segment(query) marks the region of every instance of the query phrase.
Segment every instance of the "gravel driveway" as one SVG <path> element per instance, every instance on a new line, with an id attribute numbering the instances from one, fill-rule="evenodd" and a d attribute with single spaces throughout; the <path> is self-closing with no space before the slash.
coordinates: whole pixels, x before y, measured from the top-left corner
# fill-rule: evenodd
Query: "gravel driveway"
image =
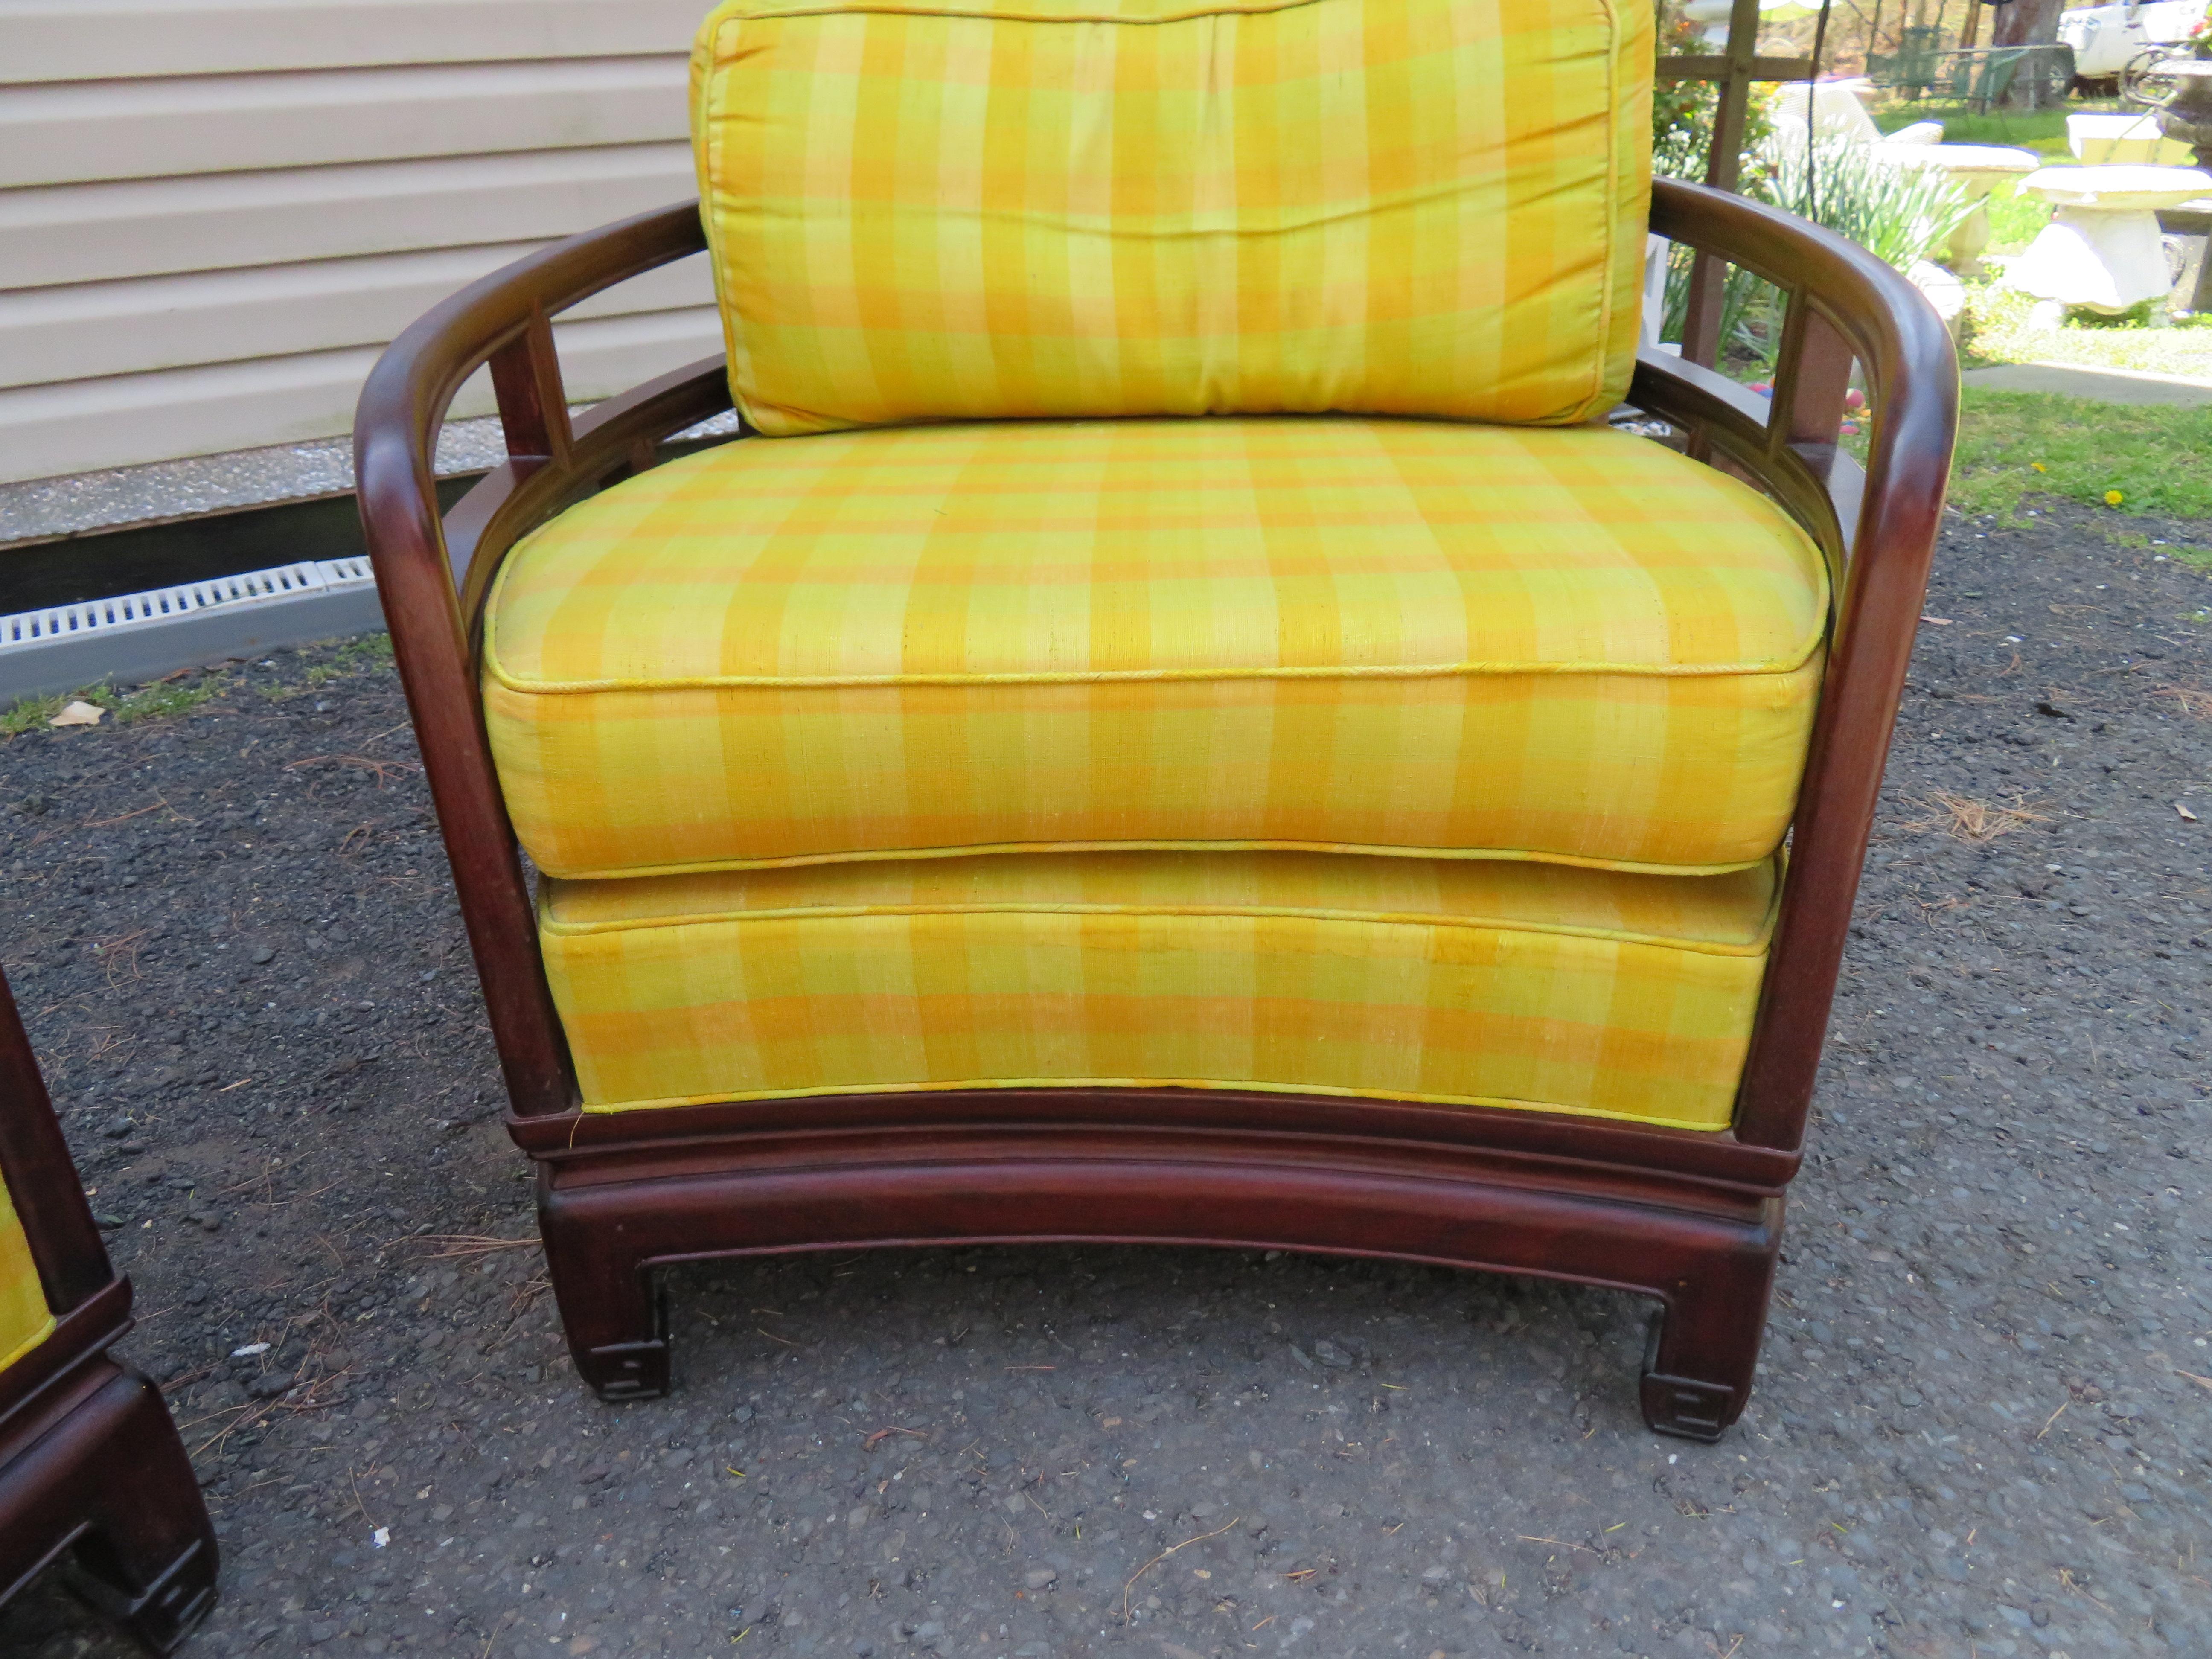
<path id="1" fill-rule="evenodd" d="M 2212 543 L 2212 526 L 2149 524 L 2057 509 L 2017 530 L 1951 519 L 1851 953 L 1757 1394 L 1740 1425 L 1712 1449 L 1651 1437 L 1633 1407 L 1645 1311 L 1630 1297 L 1409 1267 L 1171 1249 L 934 1250 L 688 1269 L 675 1275 L 675 1395 L 616 1410 L 588 1398 L 567 1366 L 533 1243 L 526 1166 L 500 1129 L 495 1071 L 396 684 L 373 643 L 289 653 L 197 683 L 215 695 L 184 713 L 0 743 L 0 945 L 119 1267 L 136 1279 L 143 1321 L 125 1352 L 168 1387 L 226 1541 L 222 1601 L 193 1653 L 501 1655 L 1358 1656 L 2190 1656 L 2212 1655 L 2212 1213 L 2207 1208 L 2207 969 L 2212 968 L 2212 582 L 2161 546 Z M 109 1656 L 125 1650 L 50 1583 L 0 1614 L 0 1653 Z"/>

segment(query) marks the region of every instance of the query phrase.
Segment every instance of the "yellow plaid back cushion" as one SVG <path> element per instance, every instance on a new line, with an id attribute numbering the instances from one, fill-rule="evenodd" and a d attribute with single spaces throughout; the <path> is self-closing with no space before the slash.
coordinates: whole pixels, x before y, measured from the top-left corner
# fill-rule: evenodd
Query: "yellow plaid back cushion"
<path id="1" fill-rule="evenodd" d="M 1545 425 L 1586 421 L 1619 400 L 1632 366 L 1648 181 L 1652 10 L 1640 0 L 725 0 L 703 25 L 693 57 L 693 122 L 707 226 L 738 410 L 769 436 L 921 420 L 1213 413 L 1362 412 Z"/>

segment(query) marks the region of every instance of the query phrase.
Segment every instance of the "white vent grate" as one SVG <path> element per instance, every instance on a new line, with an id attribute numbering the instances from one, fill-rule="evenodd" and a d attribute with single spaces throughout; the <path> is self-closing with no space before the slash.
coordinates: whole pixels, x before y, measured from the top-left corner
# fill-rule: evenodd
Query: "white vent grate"
<path id="1" fill-rule="evenodd" d="M 333 561 L 307 562 L 166 588 L 0 617 L 0 652 L 165 624 L 197 613 L 217 610 L 242 610 L 325 593 L 374 586 L 368 561 L 362 556 Z"/>
<path id="2" fill-rule="evenodd" d="M 106 681 L 135 684 L 185 667 L 254 654 L 270 648 L 380 629 L 383 623 L 370 563 L 365 556 L 307 562 L 175 586 L 0 617 L 0 703 Z"/>

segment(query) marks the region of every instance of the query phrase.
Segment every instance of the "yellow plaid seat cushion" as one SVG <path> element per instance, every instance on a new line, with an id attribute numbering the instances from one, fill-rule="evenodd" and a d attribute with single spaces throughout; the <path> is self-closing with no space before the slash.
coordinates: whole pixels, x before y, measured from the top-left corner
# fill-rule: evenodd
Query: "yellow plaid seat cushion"
<path id="1" fill-rule="evenodd" d="M 488 605 L 483 685 L 486 723 L 513 823 L 541 870 L 568 878 L 1030 848 L 1260 847 L 1549 860 L 1662 871 L 1741 868 L 1775 850 L 1790 817 L 1820 678 L 1827 600 L 1824 566 L 1809 540 L 1764 496 L 1656 444 L 1613 432 L 1333 417 L 929 425 L 727 445 L 647 471 L 567 511 L 512 552 Z"/>
<path id="2" fill-rule="evenodd" d="M 846 865 L 617 881 L 544 883 L 540 939 L 587 1109 L 605 1110 L 810 1094 L 988 1086 L 1143 1085 L 1337 1093 L 1462 1105 L 1516 1106 L 1713 1130 L 1729 1123 L 1765 959 L 1777 886 L 1772 864 L 1712 878 L 1640 876 L 1550 866 L 1280 853 L 1115 852 Z"/>
<path id="3" fill-rule="evenodd" d="M 737 407 L 769 435 L 930 419 L 1343 411 L 1573 423 L 1603 413 L 1624 391 L 1632 356 L 1647 201 L 1653 11 L 1645 0 L 726 0 L 705 22 L 693 57 L 693 130 Z"/>
<path id="4" fill-rule="evenodd" d="M 54 1328 L 56 1323 L 47 1303 L 24 1230 L 4 1182 L 0 1182 L 0 1370 L 3 1370 L 40 1345 Z"/>

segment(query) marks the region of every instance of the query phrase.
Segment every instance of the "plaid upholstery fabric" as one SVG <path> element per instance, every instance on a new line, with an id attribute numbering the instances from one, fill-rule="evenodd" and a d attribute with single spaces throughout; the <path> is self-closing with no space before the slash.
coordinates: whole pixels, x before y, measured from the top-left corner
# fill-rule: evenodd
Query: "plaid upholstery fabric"
<path id="1" fill-rule="evenodd" d="M 0 1370 L 4 1370 L 41 1344 L 54 1328 L 56 1322 L 49 1309 L 21 1223 L 3 1183 L 0 1183 Z"/>
<path id="2" fill-rule="evenodd" d="M 769 435 L 927 419 L 1342 411 L 1567 424 L 1600 415 L 1624 392 L 1632 356 L 1648 191 L 1652 10 L 1639 0 L 727 0 L 706 21 L 693 58 L 693 131 L 738 407 Z"/>
<path id="3" fill-rule="evenodd" d="M 545 961 L 589 1109 L 610 1110 L 728 1098 L 952 1087 L 1144 1084 L 1355 1094 L 1466 1105 L 1520 1106 L 1705 1129 L 1728 1124 L 1763 972 L 1777 884 L 1771 865 L 1713 878 L 1636 876 L 1539 865 L 1381 859 L 1324 854 L 1122 852 L 863 864 L 638 880 L 545 883 L 540 918 Z"/>
<path id="4" fill-rule="evenodd" d="M 1791 813 L 1820 673 L 1826 578 L 1813 544 L 1765 497 L 1655 444 L 1614 433 L 1345 418 L 1217 419 L 927 426 L 727 445 L 642 474 L 567 511 L 513 552 L 489 605 L 483 686 L 487 726 L 514 823 L 540 869 L 565 877 L 1029 847 L 1251 846 L 1546 859 L 1672 871 L 1742 867 L 1778 847 Z"/>

